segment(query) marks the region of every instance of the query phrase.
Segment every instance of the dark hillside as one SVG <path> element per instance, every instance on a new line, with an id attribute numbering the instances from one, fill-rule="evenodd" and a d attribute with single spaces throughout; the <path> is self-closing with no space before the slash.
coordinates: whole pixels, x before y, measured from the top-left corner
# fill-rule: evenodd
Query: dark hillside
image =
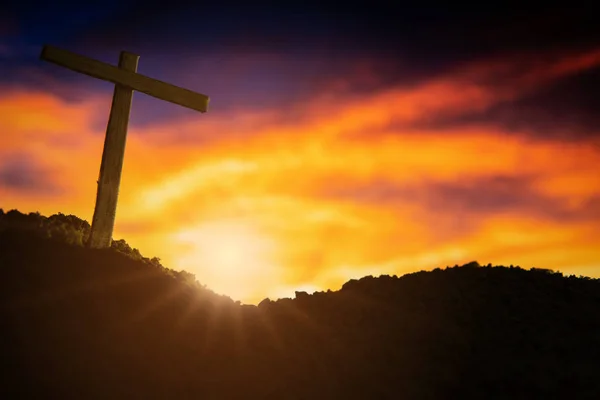
<path id="1" fill-rule="evenodd" d="M 0 214 L 0 301 L 2 382 L 0 398 L 129 399 L 532 399 L 537 398 L 600 399 L 600 281 L 541 270 L 526 270 L 516 267 L 483 267 L 473 262 L 464 266 L 411 274 L 400 277 L 368 277 L 347 282 L 340 291 L 312 294 L 297 293 L 296 299 L 265 300 L 257 307 L 239 305 L 227 297 L 218 295 L 193 280 L 193 275 L 168 270 L 156 259 L 146 259 L 121 240 L 108 250 L 92 250 L 81 247 L 90 226 L 76 217 L 60 215 L 46 218 L 36 214 L 24 215 L 14 211 Z"/>

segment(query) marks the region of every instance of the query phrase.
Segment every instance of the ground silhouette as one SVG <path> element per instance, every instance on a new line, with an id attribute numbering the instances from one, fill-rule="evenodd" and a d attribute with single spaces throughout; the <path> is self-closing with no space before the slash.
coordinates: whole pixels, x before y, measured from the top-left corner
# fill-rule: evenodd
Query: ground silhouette
<path id="1" fill-rule="evenodd" d="M 197 283 L 192 275 L 165 269 L 158 259 L 147 259 L 122 241 L 116 241 L 111 249 L 98 250 L 82 247 L 90 225 L 74 216 L 56 215 L 51 217 L 0 211 L 0 300 L 2 384 L 0 398 L 129 399 L 526 399 L 600 399 L 600 280 L 571 276 L 540 269 L 526 270 L 517 267 L 481 266 L 475 262 L 463 266 L 396 276 L 367 277 L 345 283 L 340 291 L 309 294 L 297 292 L 295 299 L 265 300 L 257 306 L 244 306 Z"/>

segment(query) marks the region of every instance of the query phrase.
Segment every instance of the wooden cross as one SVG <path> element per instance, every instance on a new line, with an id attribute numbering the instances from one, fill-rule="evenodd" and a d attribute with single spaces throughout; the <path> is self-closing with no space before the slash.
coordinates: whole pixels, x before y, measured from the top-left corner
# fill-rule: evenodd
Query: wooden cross
<path id="1" fill-rule="evenodd" d="M 125 148 L 127 131 L 133 94 L 134 90 L 145 93 L 151 96 L 205 113 L 208 109 L 208 96 L 153 79 L 137 73 L 139 56 L 122 50 L 119 60 L 118 67 L 51 46 L 47 45 L 42 48 L 40 58 L 83 74 L 114 83 L 115 87 L 106 133 L 100 169 L 95 207 L 87 246 L 94 248 L 105 248 L 111 245 Z"/>

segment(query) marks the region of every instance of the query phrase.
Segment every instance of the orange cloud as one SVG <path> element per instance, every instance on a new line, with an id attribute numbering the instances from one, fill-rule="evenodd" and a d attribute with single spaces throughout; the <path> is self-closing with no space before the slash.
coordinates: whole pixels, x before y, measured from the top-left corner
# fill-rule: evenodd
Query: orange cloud
<path id="1" fill-rule="evenodd" d="M 486 262 L 555 268 L 570 273 L 600 276 L 598 221 L 593 202 L 600 194 L 597 166 L 600 162 L 600 150 L 586 143 L 566 143 L 535 138 L 529 132 L 509 133 L 490 125 L 419 130 L 410 124 L 440 114 L 456 114 L 469 110 L 479 110 L 516 97 L 549 81 L 599 64 L 597 53 L 586 53 L 523 69 L 506 62 L 466 66 L 464 70 L 412 87 L 391 88 L 363 99 L 317 96 L 314 103 L 296 106 L 297 120 L 282 118 L 282 111 L 246 112 L 241 110 L 219 119 L 209 113 L 198 118 L 160 123 L 130 130 L 123 172 L 115 236 L 124 237 L 147 256 L 159 256 L 168 267 L 188 269 L 211 288 L 248 302 L 289 294 L 295 288 L 337 288 L 348 279 L 370 274 L 398 274 L 479 259 Z M 51 179 L 66 188 L 59 198 L 35 198 L 0 184 L 0 206 L 28 211 L 72 213 L 91 220 L 104 133 L 93 128 L 99 112 L 108 114 L 108 99 L 104 95 L 79 104 L 65 102 L 50 93 L 17 92 L 0 97 L 0 130 L 7 133 L 0 137 L 0 156 L 27 154 L 52 170 Z M 569 217 L 530 213 L 536 202 L 520 206 L 513 195 L 514 207 L 482 209 L 468 213 L 472 198 L 426 200 L 428 195 L 440 195 L 439 185 L 450 187 L 486 181 L 495 177 L 508 177 L 528 183 L 522 194 Z M 362 190 L 380 182 L 398 193 L 393 202 L 363 201 L 356 197 L 331 195 L 333 189 Z M 492 78 L 512 69 L 518 71 L 515 83 L 498 86 Z M 492 190 L 483 183 L 481 195 Z"/>

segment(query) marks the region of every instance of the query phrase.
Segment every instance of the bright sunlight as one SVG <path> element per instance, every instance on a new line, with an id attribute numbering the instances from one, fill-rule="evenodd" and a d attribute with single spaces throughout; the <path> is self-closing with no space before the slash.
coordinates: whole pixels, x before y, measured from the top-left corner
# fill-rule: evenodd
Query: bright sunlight
<path id="1" fill-rule="evenodd" d="M 266 284 L 277 281 L 276 270 L 273 261 L 275 242 L 250 222 L 231 220 L 220 220 L 205 223 L 179 231 L 173 238 L 179 246 L 184 245 L 184 252 L 178 259 L 177 268 L 184 269 L 197 275 L 199 281 L 219 293 L 228 295 L 234 299 L 245 299 L 260 296 L 261 288 Z"/>

